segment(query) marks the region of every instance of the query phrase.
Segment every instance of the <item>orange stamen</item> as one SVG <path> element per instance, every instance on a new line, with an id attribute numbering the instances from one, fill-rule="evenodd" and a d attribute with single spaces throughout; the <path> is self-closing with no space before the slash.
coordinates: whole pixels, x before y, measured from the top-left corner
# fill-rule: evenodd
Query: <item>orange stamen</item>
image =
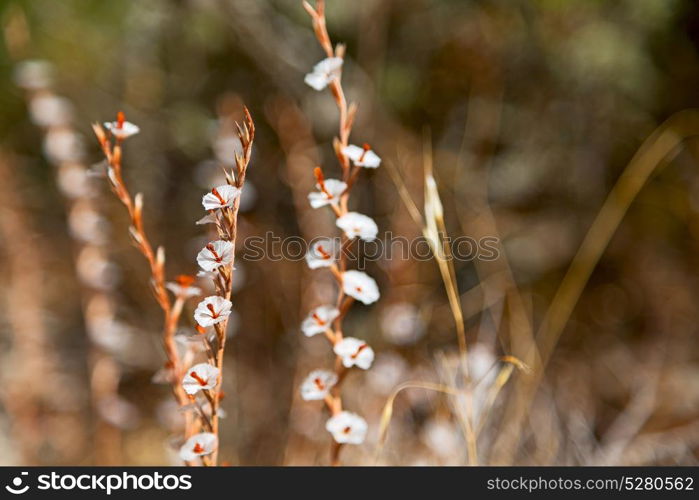
<path id="1" fill-rule="evenodd" d="M 323 245 L 318 245 L 316 248 L 318 252 L 324 260 L 325 259 L 328 259 L 332 256 L 327 251 L 326 252 L 322 246 Z"/>
<path id="2" fill-rule="evenodd" d="M 351 357 L 353 359 L 357 358 L 361 351 L 368 347 L 368 345 L 367 344 L 363 344 L 359 346 L 357 350 Z"/>
<path id="3" fill-rule="evenodd" d="M 197 279 L 193 276 L 189 275 L 179 275 L 175 277 L 175 282 L 179 285 L 183 287 L 188 287 L 192 285 L 193 285 L 196 280 Z"/>
<path id="4" fill-rule="evenodd" d="M 213 319 L 214 317 L 214 319 L 218 317 L 218 313 L 216 313 L 214 308 L 212 304 L 207 304 L 207 308 L 211 313 Z"/>
<path id="5" fill-rule="evenodd" d="M 125 114 L 121 111 L 120 110 L 117 114 L 117 127 L 118 129 L 122 129 L 125 121 Z"/>
<path id="6" fill-rule="evenodd" d="M 314 312 L 312 315 L 312 317 L 316 322 L 317 324 L 321 326 L 326 324 L 327 323 L 323 320 Z"/>
<path id="7" fill-rule="evenodd" d="M 211 192 L 217 198 L 221 204 L 225 205 L 226 203 L 225 199 L 222 197 L 216 188 L 213 188 Z"/>
<path id="8" fill-rule="evenodd" d="M 318 389 L 322 391 L 323 390 L 325 389 L 325 385 L 320 378 L 315 378 L 314 381 L 315 384 Z"/>
<path id="9" fill-rule="evenodd" d="M 193 448 L 193 452 L 196 453 L 203 453 L 204 449 L 199 443 L 195 443 L 195 445 Z"/>
<path id="10" fill-rule="evenodd" d="M 190 376 L 196 380 L 201 386 L 206 386 L 208 382 L 201 377 L 194 371 L 192 371 L 191 373 L 190 371 Z"/>
<path id="11" fill-rule="evenodd" d="M 217 253 L 214 248 L 214 246 L 210 243 L 206 245 L 206 247 L 212 254 L 217 263 L 222 261 L 222 259 Z"/>
<path id="12" fill-rule="evenodd" d="M 359 159 L 360 162 L 363 161 L 366 154 L 371 148 L 371 147 L 368 143 L 364 143 L 363 146 L 363 152 Z"/>
<path id="13" fill-rule="evenodd" d="M 343 431 L 344 434 L 349 434 L 351 432 L 351 428 L 352 427 L 348 426 L 344 428 Z"/>
<path id="14" fill-rule="evenodd" d="M 316 178 L 317 183 L 322 193 L 323 192 L 329 199 L 334 197 L 333 196 L 333 195 L 329 193 L 325 185 L 324 181 L 324 177 L 322 171 L 320 167 L 316 167 L 314 170 L 314 174 Z"/>

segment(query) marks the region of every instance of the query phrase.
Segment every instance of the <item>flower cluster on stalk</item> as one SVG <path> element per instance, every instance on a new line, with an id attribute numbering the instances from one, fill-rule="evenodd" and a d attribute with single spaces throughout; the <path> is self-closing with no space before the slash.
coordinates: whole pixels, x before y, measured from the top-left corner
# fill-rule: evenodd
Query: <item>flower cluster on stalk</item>
<path id="1" fill-rule="evenodd" d="M 358 338 L 345 336 L 343 332 L 343 319 L 355 301 L 368 305 L 378 301 L 380 294 L 376 281 L 364 272 L 348 268 L 345 250 L 357 239 L 372 241 L 377 237 L 378 227 L 372 217 L 348 209 L 351 190 L 361 170 L 378 168 L 382 160 L 367 144 L 359 146 L 348 143 L 357 106 L 347 104 L 341 82 L 344 59 L 344 45 L 332 46 L 325 24 L 324 1 L 317 1 L 315 7 L 306 2 L 302 4 L 312 19 L 315 35 L 327 55 L 305 77 L 305 83 L 317 91 L 329 88 L 339 110 L 339 133 L 333 144 L 341 169 L 341 179 L 326 178 L 321 167 L 315 168 L 316 189 L 307 196 L 313 209 L 330 209 L 336 219 L 336 225 L 341 232 L 341 244 L 329 237 L 315 240 L 306 254 L 306 262 L 310 269 L 330 271 L 337 284 L 337 295 L 332 302 L 315 307 L 302 322 L 301 329 L 305 336 L 324 335 L 331 344 L 335 357 L 335 371 L 313 370 L 301 384 L 301 395 L 304 400 L 323 400 L 331 414 L 325 428 L 333 437 L 331 462 L 335 464 L 339 463 L 339 450 L 343 444 L 361 444 L 365 438 L 368 426 L 363 416 L 343 410 L 340 386 L 350 368 L 369 369 L 374 359 L 374 351 L 366 342 Z"/>

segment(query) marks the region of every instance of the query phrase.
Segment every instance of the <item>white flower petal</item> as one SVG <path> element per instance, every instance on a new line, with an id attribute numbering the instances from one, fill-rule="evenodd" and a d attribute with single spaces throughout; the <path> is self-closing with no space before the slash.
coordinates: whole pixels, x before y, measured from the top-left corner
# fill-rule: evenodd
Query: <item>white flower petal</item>
<path id="1" fill-rule="evenodd" d="M 203 196 L 202 203 L 206 210 L 215 210 L 227 207 L 231 207 L 236 198 L 240 195 L 240 189 L 229 185 L 223 185 L 213 188 L 211 192 Z"/>
<path id="2" fill-rule="evenodd" d="M 345 182 L 334 179 L 325 179 L 322 186 L 317 183 L 316 188 L 320 191 L 309 193 L 308 198 L 312 208 L 318 208 L 330 204 L 337 206 L 339 204 L 342 193 L 346 190 L 347 186 Z"/>
<path id="3" fill-rule="evenodd" d="M 304 82 L 308 85 L 314 89 L 318 91 L 322 90 L 326 87 L 329 82 L 327 76 L 322 74 L 316 73 L 310 73 L 305 75 Z"/>
<path id="4" fill-rule="evenodd" d="M 377 168 L 381 164 L 381 159 L 375 152 L 370 149 L 368 145 L 361 147 L 354 145 L 348 145 L 342 149 L 342 153 L 348 157 L 356 166 L 368 168 Z"/>
<path id="5" fill-rule="evenodd" d="M 322 333 L 331 327 L 332 322 L 339 316 L 339 310 L 333 306 L 323 305 L 312 310 L 302 323 L 301 328 L 304 334 L 309 337 Z"/>
<path id="6" fill-rule="evenodd" d="M 301 386 L 301 395 L 303 399 L 307 401 L 314 400 L 322 400 L 328 395 L 331 388 L 337 383 L 338 379 L 337 375 L 335 373 L 325 370 L 315 370 L 308 375 Z"/>
<path id="7" fill-rule="evenodd" d="M 187 462 L 195 460 L 199 457 L 213 453 L 218 448 L 218 439 L 215 434 L 206 432 L 191 436 L 180 449 L 180 458 Z"/>
<path id="8" fill-rule="evenodd" d="M 219 267 L 228 265 L 232 262 L 234 251 L 234 246 L 231 241 L 217 240 L 206 245 L 197 255 L 197 262 L 202 270 L 209 272 L 216 271 Z"/>
<path id="9" fill-rule="evenodd" d="M 361 444 L 365 439 L 368 427 L 367 422 L 357 414 L 345 411 L 342 411 L 329 419 L 326 423 L 326 430 L 332 434 L 336 442 L 343 444 Z"/>
<path id="10" fill-rule="evenodd" d="M 335 242 L 329 238 L 324 238 L 313 243 L 306 254 L 306 261 L 310 269 L 314 269 L 331 266 L 335 261 L 335 257 L 337 252 Z"/>
<path id="11" fill-rule="evenodd" d="M 200 390 L 207 390 L 212 389 L 217 385 L 218 381 L 219 372 L 218 368 L 208 363 L 201 363 L 191 367 L 184 376 L 182 382 L 183 387 L 186 393 L 190 395 L 196 394 Z"/>
<path id="12" fill-rule="evenodd" d="M 333 350 L 337 355 L 341 357 L 344 366 L 348 368 L 356 366 L 362 369 L 369 369 L 374 359 L 374 351 L 367 343 L 359 339 L 352 337 L 346 337 L 334 345 Z"/>
<path id="13" fill-rule="evenodd" d="M 304 79 L 306 84 L 319 91 L 324 89 L 330 82 L 339 77 L 341 68 L 343 63 L 343 58 L 332 57 L 330 58 L 326 58 L 315 65 L 312 72 L 307 74 Z"/>
<path id="14" fill-rule="evenodd" d="M 104 123 L 104 127 L 112 133 L 116 137 L 120 139 L 125 139 L 140 132 L 140 128 L 134 124 L 126 121 L 119 126 L 119 122 L 108 122 Z"/>
<path id="15" fill-rule="evenodd" d="M 378 228 L 374 220 L 367 216 L 356 212 L 349 212 L 336 219 L 336 225 L 343 230 L 347 237 L 351 239 L 357 236 L 366 241 L 373 241 L 376 237 L 378 233 Z"/>
<path id="16" fill-rule="evenodd" d="M 179 284 L 175 282 L 166 282 L 165 287 L 169 290 L 176 296 L 185 298 L 185 299 L 201 295 L 202 291 L 199 287 L 193 286 L 184 286 Z"/>
<path id="17" fill-rule="evenodd" d="M 342 279 L 342 284 L 344 293 L 367 305 L 377 301 L 381 297 L 375 280 L 363 272 L 354 270 L 343 272 Z"/>
<path id="18" fill-rule="evenodd" d="M 226 320 L 231 312 L 232 303 L 228 300 L 222 297 L 216 296 L 209 296 L 199 303 L 194 313 L 194 317 L 198 324 L 203 327 L 208 327 Z"/>

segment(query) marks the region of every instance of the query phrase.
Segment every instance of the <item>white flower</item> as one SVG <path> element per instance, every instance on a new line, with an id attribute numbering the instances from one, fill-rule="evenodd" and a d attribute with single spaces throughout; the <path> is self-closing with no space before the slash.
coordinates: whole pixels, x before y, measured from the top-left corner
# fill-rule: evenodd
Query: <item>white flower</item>
<path id="1" fill-rule="evenodd" d="M 123 112 L 119 112 L 117 115 L 117 120 L 113 122 L 105 122 L 103 126 L 117 138 L 122 140 L 139 133 L 140 129 L 138 126 L 132 123 L 125 121 L 125 117 Z"/>
<path id="2" fill-rule="evenodd" d="M 207 327 L 222 322 L 230 315 L 232 304 L 229 300 L 218 296 L 209 296 L 199 303 L 194 313 L 194 317 L 198 324 L 203 327 Z"/>
<path id="3" fill-rule="evenodd" d="M 324 370 L 315 370 L 308 375 L 301 386 L 301 395 L 303 399 L 307 401 L 314 400 L 322 400 L 328 395 L 331 388 L 337 383 L 338 379 L 337 375 L 332 372 Z"/>
<path id="4" fill-rule="evenodd" d="M 335 250 L 335 244 L 333 240 L 327 238 L 323 238 L 312 244 L 306 255 L 306 261 L 310 269 L 316 269 L 322 267 L 329 267 L 334 263 L 336 251 Z"/>
<path id="5" fill-rule="evenodd" d="M 202 270 L 209 272 L 216 271 L 219 267 L 228 265 L 232 262 L 234 250 L 233 242 L 221 240 L 217 240 L 206 245 L 198 254 L 196 260 Z"/>
<path id="6" fill-rule="evenodd" d="M 206 210 L 214 210 L 226 207 L 231 207 L 236 198 L 240 195 L 240 189 L 226 184 L 213 188 L 211 192 L 203 196 L 202 203 Z"/>
<path id="7" fill-rule="evenodd" d="M 202 291 L 199 287 L 192 286 L 196 279 L 195 277 L 186 275 L 177 275 L 174 282 L 166 282 L 165 287 L 173 293 L 176 297 L 180 297 L 185 299 L 201 295 Z"/>
<path id="8" fill-rule="evenodd" d="M 319 192 L 313 192 L 308 195 L 308 199 L 312 208 L 318 208 L 330 204 L 337 206 L 340 200 L 341 194 L 346 190 L 347 186 L 345 182 L 334 179 L 327 179 L 315 185 Z"/>
<path id="9" fill-rule="evenodd" d="M 66 127 L 50 128 L 45 137 L 43 144 L 43 148 L 50 161 L 54 163 L 60 163 L 79 162 L 84 156 L 84 146 L 83 137 L 74 132 L 72 129 Z"/>
<path id="10" fill-rule="evenodd" d="M 329 419 L 326 423 L 326 429 L 330 432 L 337 443 L 360 444 L 364 441 L 367 431 L 367 422 L 357 414 L 345 411 L 342 411 Z"/>
<path id="11" fill-rule="evenodd" d="M 332 306 L 319 306 L 312 310 L 302 323 L 301 328 L 303 332 L 307 337 L 311 337 L 327 330 L 331 324 L 339 315 L 339 310 Z"/>
<path id="12" fill-rule="evenodd" d="M 399 302 L 387 306 L 381 311 L 380 324 L 385 338 L 391 342 L 400 345 L 408 345 L 416 343 L 419 339 L 423 337 L 426 331 L 426 326 L 425 321 L 417 307 L 412 304 L 405 302 Z"/>
<path id="13" fill-rule="evenodd" d="M 346 337 L 334 345 L 333 350 L 342 360 L 343 365 L 347 368 L 354 366 L 364 369 L 369 369 L 374 359 L 374 351 L 367 343 L 359 339 L 352 337 Z"/>
<path id="14" fill-rule="evenodd" d="M 342 149 L 342 153 L 352 160 L 355 166 L 369 168 L 377 168 L 381 162 L 381 158 L 373 152 L 368 144 L 364 144 L 363 147 L 352 145 L 347 146 Z"/>
<path id="15" fill-rule="evenodd" d="M 218 446 L 218 439 L 216 435 L 208 432 L 196 434 L 190 437 L 180 449 L 180 458 L 187 462 L 195 460 L 199 457 L 213 453 Z"/>
<path id="16" fill-rule="evenodd" d="M 378 227 L 372 218 L 356 212 L 349 212 L 336 219 L 336 225 L 343 230 L 347 237 L 351 239 L 357 236 L 366 241 L 372 241 L 376 238 L 378 231 Z"/>
<path id="17" fill-rule="evenodd" d="M 343 63 L 343 59 L 338 57 L 331 57 L 322 60 L 314 66 L 313 71 L 305 76 L 304 82 L 316 90 L 323 90 L 330 82 L 339 77 Z"/>
<path id="18" fill-rule="evenodd" d="M 15 73 L 14 78 L 18 86 L 28 89 L 33 90 L 48 88 L 52 83 L 52 79 L 53 68 L 50 63 L 42 60 L 28 60 L 18 64 Z"/>
<path id="19" fill-rule="evenodd" d="M 343 272 L 342 279 L 342 284 L 344 293 L 360 301 L 366 305 L 370 304 L 378 300 L 380 296 L 379 290 L 375 280 L 363 272 L 354 270 Z"/>
<path id="20" fill-rule="evenodd" d="M 29 104 L 29 110 L 32 121 L 40 127 L 54 127 L 66 125 L 71 121 L 73 113 L 71 103 L 65 98 L 56 96 L 49 92 L 43 92 L 36 95 L 31 100 Z"/>
<path id="21" fill-rule="evenodd" d="M 182 383 L 185 392 L 190 395 L 196 394 L 200 390 L 207 390 L 212 389 L 217 385 L 218 381 L 219 372 L 218 368 L 208 363 L 200 363 L 190 368 L 183 378 Z"/>

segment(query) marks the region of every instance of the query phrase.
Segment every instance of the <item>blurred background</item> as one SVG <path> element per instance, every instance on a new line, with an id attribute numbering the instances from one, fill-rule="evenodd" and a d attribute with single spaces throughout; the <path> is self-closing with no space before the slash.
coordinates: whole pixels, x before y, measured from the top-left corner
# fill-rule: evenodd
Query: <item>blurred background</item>
<path id="1" fill-rule="evenodd" d="M 418 206 L 423 202 L 423 140 L 430 131 L 437 180 L 450 236 L 497 237 L 503 246 L 496 261 L 454 262 L 469 346 L 470 383 L 459 386 L 453 375 L 458 353 L 453 319 L 436 261 L 378 260 L 366 269 L 379 283 L 383 298 L 374 305 L 353 307 L 345 331 L 368 341 L 378 354 L 372 370 L 350 373 L 344 391 L 346 407 L 363 415 L 371 425 L 367 443 L 342 450 L 345 464 L 454 465 L 467 463 L 463 421 L 469 417 L 478 431 L 478 463 L 533 465 L 697 464 L 699 457 L 699 179 L 699 142 L 689 138 L 673 151 L 635 200 L 594 270 L 544 363 L 535 351 L 548 342 L 541 332 L 555 293 L 607 195 L 645 139 L 673 114 L 699 105 L 699 3 L 686 0 L 328 0 L 328 28 L 333 41 L 348 44 L 343 83 L 350 99 L 360 103 L 351 143 L 369 142 L 385 163 L 360 179 L 350 208 L 374 217 L 382 231 L 413 238 L 421 232 L 403 205 L 389 171 L 395 168 Z M 165 360 L 160 342 L 161 313 L 149 290 L 146 264 L 129 242 L 126 216 L 99 172 L 100 152 L 89 125 L 111 119 L 121 109 L 142 131 L 126 143 L 124 170 L 132 192 L 144 192 L 146 225 L 153 241 L 166 247 L 168 276 L 196 273 L 195 255 L 207 238 L 204 227 L 193 224 L 202 216 L 201 195 L 220 180 L 219 164 L 230 164 L 237 145 L 232 124 L 248 105 L 258 130 L 242 208 L 239 238 L 266 234 L 310 238 L 333 233 L 328 213 L 309 210 L 306 199 L 318 163 L 330 177 L 338 175 L 330 143 L 337 129 L 337 111 L 329 94 L 306 87 L 302 78 L 322 56 L 303 8 L 296 0 L 170 0 L 99 2 L 84 0 L 0 0 L 0 464 L 177 464 L 175 432 L 180 418 L 167 386 L 152 382 Z M 234 465 L 327 464 L 329 437 L 320 405 L 300 401 L 298 384 L 311 369 L 332 366 L 330 351 L 323 338 L 306 339 L 299 331 L 300 320 L 327 295 L 329 282 L 300 262 L 239 259 L 233 303 L 236 311 L 227 352 L 221 458 Z M 458 397 L 410 387 L 397 395 L 385 445 L 377 448 L 380 415 L 392 391 L 406 380 L 458 385 Z M 506 354 L 520 358 L 531 370 L 502 371 Z M 685 113 L 687 136 L 699 133 L 699 117 Z"/>

